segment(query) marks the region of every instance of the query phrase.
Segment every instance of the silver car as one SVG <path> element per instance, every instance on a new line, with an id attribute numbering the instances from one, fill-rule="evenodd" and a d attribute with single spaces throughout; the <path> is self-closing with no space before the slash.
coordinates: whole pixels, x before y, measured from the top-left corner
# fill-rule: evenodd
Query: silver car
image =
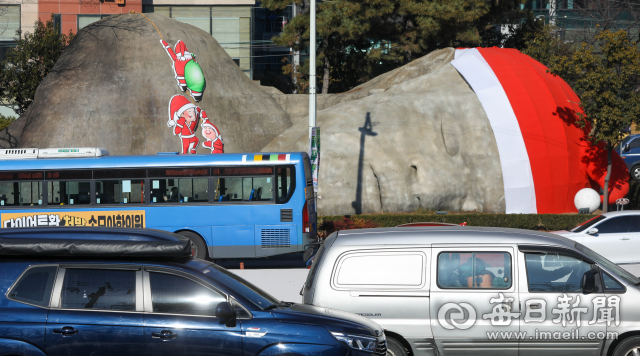
<path id="1" fill-rule="evenodd" d="M 614 355 L 640 355 L 640 279 L 581 244 L 566 238 L 547 233 L 510 229 L 453 226 L 449 227 L 409 227 L 342 231 L 332 234 L 318 251 L 303 290 L 305 304 L 340 309 L 371 318 L 385 329 L 389 355 L 541 355 Z"/>

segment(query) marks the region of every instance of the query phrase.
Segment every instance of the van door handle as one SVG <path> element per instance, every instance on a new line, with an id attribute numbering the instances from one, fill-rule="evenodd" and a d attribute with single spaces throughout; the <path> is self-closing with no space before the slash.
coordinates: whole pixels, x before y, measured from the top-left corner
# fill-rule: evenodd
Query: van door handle
<path id="1" fill-rule="evenodd" d="M 630 240 L 630 238 L 628 237 L 623 237 L 619 240 Z"/>
<path id="2" fill-rule="evenodd" d="M 78 330 L 73 328 L 74 327 L 66 326 L 61 329 L 53 329 L 53 333 L 61 334 L 64 336 L 70 336 L 74 334 L 78 333 Z"/>

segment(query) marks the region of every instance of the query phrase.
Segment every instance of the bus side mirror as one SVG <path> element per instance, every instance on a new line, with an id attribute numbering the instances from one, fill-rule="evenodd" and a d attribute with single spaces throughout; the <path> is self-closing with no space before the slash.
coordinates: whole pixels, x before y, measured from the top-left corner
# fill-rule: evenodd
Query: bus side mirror
<path id="1" fill-rule="evenodd" d="M 217 305 L 215 316 L 219 319 L 221 324 L 224 323 L 228 327 L 235 327 L 237 318 L 236 313 L 232 306 L 229 302 L 222 302 Z"/>
<path id="2" fill-rule="evenodd" d="M 591 293 L 596 292 L 596 283 L 595 276 L 598 272 L 597 271 L 592 269 L 584 273 L 584 274 L 581 281 L 581 287 L 584 293 Z"/>

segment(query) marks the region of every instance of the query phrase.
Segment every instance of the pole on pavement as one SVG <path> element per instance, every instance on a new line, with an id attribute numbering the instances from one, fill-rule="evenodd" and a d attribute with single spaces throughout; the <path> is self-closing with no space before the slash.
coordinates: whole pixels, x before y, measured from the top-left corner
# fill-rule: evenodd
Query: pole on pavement
<path id="1" fill-rule="evenodd" d="M 312 140 L 312 128 L 316 126 L 316 0 L 310 0 L 310 59 L 309 64 L 310 68 L 309 81 L 309 139 Z"/>

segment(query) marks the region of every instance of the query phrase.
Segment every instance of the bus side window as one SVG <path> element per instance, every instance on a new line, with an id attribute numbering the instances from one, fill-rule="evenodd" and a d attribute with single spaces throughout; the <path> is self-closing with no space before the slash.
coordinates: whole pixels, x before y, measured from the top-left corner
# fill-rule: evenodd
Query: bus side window
<path id="1" fill-rule="evenodd" d="M 144 202 L 144 181 L 140 179 L 135 180 L 108 180 L 96 181 L 96 204 L 139 204 Z"/>
<path id="2" fill-rule="evenodd" d="M 216 178 L 216 183 L 215 202 L 230 202 L 269 201 L 273 201 L 273 191 L 272 176 L 258 176 L 256 177 L 234 177 Z"/>
<path id="3" fill-rule="evenodd" d="M 0 206 L 31 206 L 42 205 L 42 182 L 0 182 Z"/>
<path id="4" fill-rule="evenodd" d="M 277 169 L 276 179 L 277 193 L 277 204 L 283 204 L 289 201 L 295 189 L 295 170 L 294 166 L 278 166 Z"/>
<path id="5" fill-rule="evenodd" d="M 90 204 L 90 181 L 47 181 L 48 195 L 48 205 L 86 205 Z"/>

